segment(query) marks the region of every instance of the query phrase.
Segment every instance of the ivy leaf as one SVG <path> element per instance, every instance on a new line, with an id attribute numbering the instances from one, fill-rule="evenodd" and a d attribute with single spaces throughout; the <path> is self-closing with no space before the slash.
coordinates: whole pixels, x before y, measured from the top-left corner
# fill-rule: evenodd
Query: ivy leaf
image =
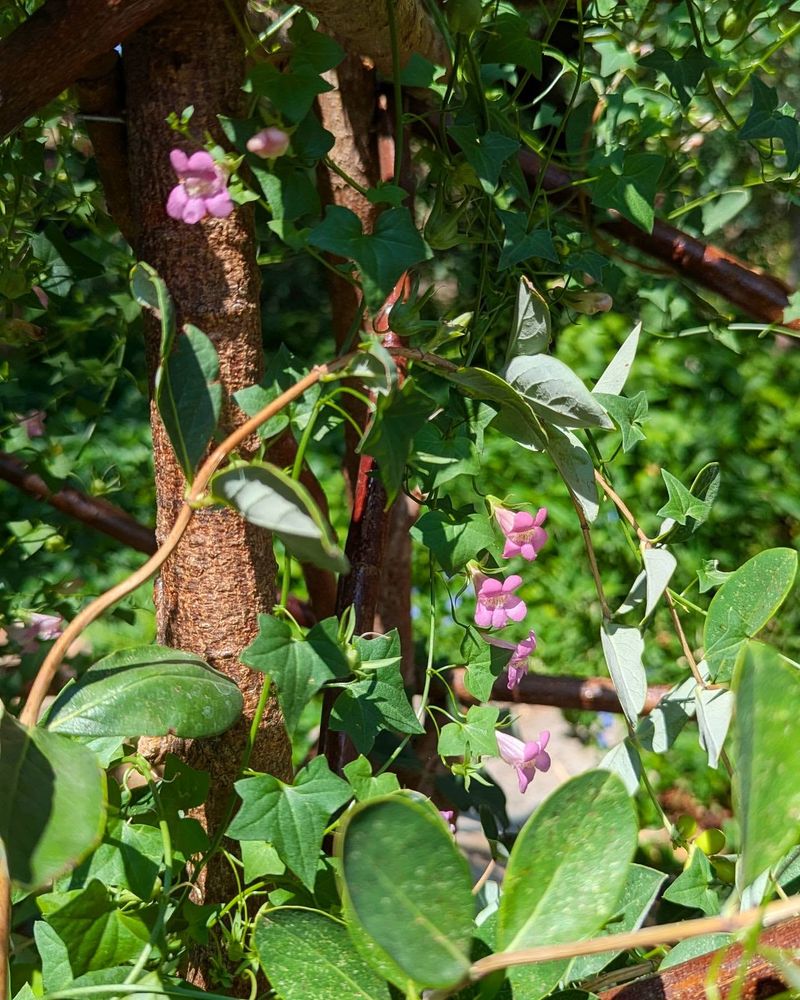
<path id="1" fill-rule="evenodd" d="M 530 29 L 528 21 L 518 13 L 504 12 L 495 17 L 485 28 L 486 40 L 481 57 L 484 64 L 511 64 L 522 67 L 538 79 L 541 79 L 542 67 L 542 59 L 541 42 L 530 37 Z"/>
<path id="2" fill-rule="evenodd" d="M 486 549 L 493 551 L 496 545 L 495 535 L 488 516 L 465 507 L 456 511 L 440 508 L 425 512 L 410 529 L 411 536 L 427 547 L 450 576 L 459 572 L 467 562 Z"/>
<path id="3" fill-rule="evenodd" d="M 550 230 L 537 228 L 528 233 L 526 216 L 522 213 L 498 210 L 497 214 L 503 223 L 505 232 L 503 245 L 498 263 L 498 271 L 502 271 L 533 258 L 539 258 L 557 263 L 559 259 Z"/>
<path id="4" fill-rule="evenodd" d="M 793 173 L 800 165 L 800 124 L 794 115 L 785 114 L 782 109 L 778 109 L 778 92 L 754 76 L 751 79 L 753 98 L 751 109 L 739 133 L 739 137 L 744 140 L 755 139 L 770 139 L 777 138 L 783 142 L 787 160 L 787 169 Z"/>
<path id="5" fill-rule="evenodd" d="M 514 651 L 493 645 L 480 639 L 475 640 L 471 629 L 462 644 L 461 651 L 466 667 L 465 686 L 480 702 L 489 701 L 494 683 L 506 667 Z"/>
<path id="6" fill-rule="evenodd" d="M 647 416 L 648 412 L 648 404 L 645 392 L 641 391 L 633 397 L 627 397 L 594 391 L 593 394 L 598 400 L 617 425 L 622 435 L 622 444 L 624 453 L 630 451 L 637 442 L 645 439 L 645 435 L 640 426 Z"/>
<path id="7" fill-rule="evenodd" d="M 681 525 L 685 525 L 688 519 L 692 518 L 701 523 L 706 520 L 711 510 L 712 502 L 697 497 L 676 478 L 666 470 L 662 468 L 661 472 L 669 494 L 669 501 L 657 512 L 659 516 L 672 518 Z"/>
<path id="8" fill-rule="evenodd" d="M 296 639 L 289 623 L 268 615 L 259 615 L 259 635 L 241 654 L 242 663 L 268 674 L 276 686 L 279 701 L 289 735 L 294 732 L 304 707 L 326 682 L 349 674 L 349 666 L 336 640 L 338 621 L 333 617 L 313 626 L 305 639 Z"/>
<path id="9" fill-rule="evenodd" d="M 413 379 L 409 378 L 400 389 L 390 396 L 382 397 L 377 402 L 376 413 L 358 448 L 361 453 L 370 455 L 377 460 L 380 475 L 386 489 L 388 501 L 393 501 L 402 485 L 406 464 L 410 455 L 414 437 L 427 421 L 436 405 L 432 399 L 418 390 Z"/>
<path id="10" fill-rule="evenodd" d="M 345 804 L 351 797 L 351 789 L 347 783 L 331 772 L 324 756 L 318 756 L 297 774 L 293 784 L 286 784 L 272 775 L 264 774 L 242 779 L 234 784 L 242 800 L 242 806 L 227 831 L 227 835 L 237 840 L 266 840 L 273 844 L 288 867 L 295 872 L 309 890 L 313 889 L 318 859 L 324 832 L 331 814 Z"/>
<path id="11" fill-rule="evenodd" d="M 592 197 L 596 206 L 616 211 L 647 232 L 651 232 L 654 224 L 654 203 L 665 162 L 664 156 L 652 153 L 626 154 L 621 169 L 613 163 L 603 167 L 592 187 Z"/>
<path id="12" fill-rule="evenodd" d="M 307 170 L 290 159 L 279 159 L 268 166 L 257 157 L 248 158 L 248 165 L 268 203 L 273 219 L 278 220 L 295 221 L 306 215 L 318 216 L 320 209 L 319 196 Z"/>
<path id="13" fill-rule="evenodd" d="M 453 125 L 449 127 L 448 132 L 461 149 L 468 163 L 473 167 L 483 190 L 488 194 L 493 194 L 497 187 L 503 165 L 519 148 L 519 142 L 500 133 L 489 131 L 479 137 L 475 125 L 469 125 Z"/>
<path id="14" fill-rule="evenodd" d="M 716 64 L 702 51 L 693 45 L 674 56 L 668 49 L 658 48 L 638 61 L 641 66 L 663 72 L 672 86 L 681 104 L 685 109 L 690 103 L 693 95 L 706 69 Z"/>
<path id="15" fill-rule="evenodd" d="M 401 789 L 396 774 L 387 771 L 377 776 L 373 776 L 372 767 L 368 759 L 361 754 L 357 759 L 344 766 L 343 771 L 345 777 L 352 788 L 357 801 L 363 801 L 392 793 Z"/>
<path id="16" fill-rule="evenodd" d="M 460 757 L 468 755 L 475 757 L 484 755 L 499 756 L 499 752 L 495 732 L 499 711 L 496 706 L 470 706 L 465 722 L 454 722 L 446 724 L 439 733 L 438 750 L 441 757 Z"/>
<path id="17" fill-rule="evenodd" d="M 442 428 L 437 421 L 427 421 L 415 436 L 413 446 L 413 467 L 420 472 L 424 482 L 423 491 L 429 493 L 434 486 L 440 487 L 460 475 L 476 476 L 480 473 L 481 458 L 474 436 L 473 430 L 465 423 L 458 424 L 453 428 Z"/>
<path id="18" fill-rule="evenodd" d="M 701 568 L 697 570 L 697 574 L 699 583 L 699 593 L 705 593 L 725 583 L 733 573 L 719 570 L 719 561 L 715 559 L 703 561 Z"/>
<path id="19" fill-rule="evenodd" d="M 719 462 L 710 462 L 701 469 L 696 476 L 689 491 L 692 496 L 707 506 L 695 507 L 690 503 L 691 510 L 687 511 L 686 522 L 678 524 L 672 519 L 665 520 L 660 529 L 661 541 L 679 542 L 691 537 L 708 518 L 719 491 L 721 479 Z M 683 505 L 686 500 L 685 496 L 679 503 Z M 665 479 L 668 473 L 661 471 Z M 659 514 L 667 509 L 665 506 Z M 678 482 L 673 476 L 673 482 Z"/>
<path id="20" fill-rule="evenodd" d="M 720 904 L 718 895 L 711 887 L 714 877 L 708 858 L 699 848 L 694 848 L 689 866 L 663 893 L 665 899 L 689 909 L 698 909 L 708 916 L 717 915 L 720 911 Z"/>
<path id="21" fill-rule="evenodd" d="M 372 235 L 364 235 L 358 215 L 346 208 L 336 205 L 327 207 L 325 218 L 311 231 L 309 242 L 323 250 L 354 261 L 359 269 L 368 306 L 373 309 L 381 306 L 403 272 L 429 256 L 429 251 L 414 225 L 407 207 L 392 208 L 380 213 Z"/>
<path id="22" fill-rule="evenodd" d="M 330 720 L 331 729 L 348 733 L 359 753 L 368 753 L 373 747 L 377 734 L 384 729 L 417 735 L 425 730 L 418 720 L 407 697 L 400 668 L 401 660 L 399 633 L 394 629 L 386 635 L 370 639 L 358 637 L 354 644 L 361 660 L 358 679 L 348 684 L 334 703 Z M 371 661 L 376 665 L 368 670 Z"/>

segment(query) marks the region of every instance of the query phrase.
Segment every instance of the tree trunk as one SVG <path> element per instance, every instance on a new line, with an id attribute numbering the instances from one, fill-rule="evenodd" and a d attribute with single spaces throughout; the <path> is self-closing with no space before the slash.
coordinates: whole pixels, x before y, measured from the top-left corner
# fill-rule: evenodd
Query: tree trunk
<path id="1" fill-rule="evenodd" d="M 241 207 L 226 219 L 206 219 L 192 226 L 168 218 L 164 203 L 176 180 L 169 162 L 170 149 L 177 146 L 190 153 L 201 147 L 206 130 L 221 140 L 216 114 L 241 115 L 241 87 L 244 71 L 243 47 L 222 0 L 194 0 L 180 4 L 136 33 L 124 49 L 128 112 L 129 168 L 137 255 L 155 267 L 175 300 L 179 324 L 190 321 L 211 337 L 219 355 L 221 380 L 226 396 L 259 380 L 263 372 L 259 282 L 251 212 Z M 149 750 L 172 751 L 211 774 L 211 792 L 204 819 L 210 831 L 220 824 L 262 686 L 262 675 L 242 666 L 238 656 L 257 634 L 257 617 L 275 604 L 275 565 L 269 533 L 248 524 L 230 509 L 198 510 L 178 548 L 165 565 L 154 588 L 159 642 L 199 654 L 238 683 L 244 697 L 244 715 L 238 726 L 219 738 L 191 744 L 168 738 Z M 151 404 L 157 499 L 157 536 L 160 542 L 172 526 L 183 499 L 185 484 L 160 419 Z M 290 749 L 276 702 L 270 701 L 250 765 L 287 779 L 291 773 Z M 166 116 L 193 104 L 191 127 L 197 142 L 189 144 L 166 125 Z M 204 891 L 208 900 L 226 899 L 225 866 L 209 868 Z M 145 320 L 146 342 L 151 385 L 157 363 L 159 332 L 154 323 Z M 225 434 L 243 420 L 243 414 L 229 401 L 224 404 L 221 424 Z"/>

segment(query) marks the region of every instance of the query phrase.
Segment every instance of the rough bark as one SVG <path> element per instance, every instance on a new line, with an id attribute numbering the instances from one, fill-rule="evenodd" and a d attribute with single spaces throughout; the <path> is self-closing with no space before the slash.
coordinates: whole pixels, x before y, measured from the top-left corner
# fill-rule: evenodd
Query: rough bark
<path id="1" fill-rule="evenodd" d="M 174 180 L 168 153 L 175 145 L 193 151 L 164 124 L 168 113 L 194 104 L 192 127 L 200 143 L 206 129 L 221 140 L 216 114 L 241 115 L 242 46 L 222 0 L 194 0 L 180 3 L 136 34 L 123 54 L 128 97 L 129 155 L 133 218 L 138 231 L 136 253 L 158 270 L 174 298 L 180 323 L 190 321 L 207 333 L 219 353 L 220 379 L 227 394 L 259 381 L 263 371 L 258 272 L 251 212 L 239 207 L 230 217 L 189 226 L 168 218 L 163 207 Z M 211 794 L 204 816 L 210 829 L 219 823 L 260 693 L 263 677 L 240 664 L 239 655 L 257 634 L 257 615 L 270 609 L 274 601 L 275 565 L 269 533 L 246 523 L 231 510 L 217 508 L 198 511 L 174 555 L 165 564 L 155 590 L 159 642 L 196 652 L 237 682 L 244 696 L 244 715 L 239 725 L 218 739 L 187 745 L 177 739 L 161 741 L 160 751 L 174 751 L 211 774 Z M 185 485 L 159 417 L 151 411 L 156 476 L 158 540 L 168 532 L 182 503 Z M 291 771 L 289 747 L 276 702 L 269 703 L 250 765 L 287 779 Z M 224 898 L 223 866 L 209 871 L 205 889 L 208 899 Z M 146 342 L 151 379 L 157 359 L 158 329 L 147 323 Z M 221 422 L 224 433 L 242 421 L 243 415 L 231 402 L 225 403 Z"/>
<path id="2" fill-rule="evenodd" d="M 659 974 L 605 991 L 600 994 L 601 1000 L 707 1000 L 706 982 L 711 967 L 719 958 L 719 952 L 712 952 L 675 966 Z M 763 956 L 757 954 L 747 963 L 741 992 L 734 993 L 741 1000 L 755 1000 L 783 993 L 786 988 L 785 980 L 778 970 Z M 728 948 L 721 963 L 715 967 L 714 982 L 722 999 L 734 995 L 732 989 L 740 974 L 743 955 L 743 945 L 737 944 Z M 800 945 L 800 918 L 796 918 L 764 931 L 759 938 L 759 946 L 796 950 Z"/>
<path id="3" fill-rule="evenodd" d="M 169 7 L 175 0 L 49 0 L 0 44 L 0 138 L 4 138 L 29 117 L 73 84 L 84 72 L 93 59 L 110 51 L 155 16 Z"/>
<path id="4" fill-rule="evenodd" d="M 323 27 L 337 38 L 349 52 L 369 57 L 384 76 L 391 76 L 393 67 L 391 42 L 386 0 L 359 0 L 358 4 L 347 0 L 308 0 L 303 6 L 319 18 Z M 437 65 L 448 65 L 449 56 L 444 40 L 428 15 L 421 0 L 393 0 L 400 66 L 404 66 L 415 52 Z"/>

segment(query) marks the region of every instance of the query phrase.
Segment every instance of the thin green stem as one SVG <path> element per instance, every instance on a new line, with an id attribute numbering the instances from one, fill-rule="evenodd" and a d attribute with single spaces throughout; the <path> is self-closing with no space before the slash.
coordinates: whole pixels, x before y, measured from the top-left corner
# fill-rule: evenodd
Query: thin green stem
<path id="1" fill-rule="evenodd" d="M 368 197 L 368 190 L 360 184 L 328 156 L 323 158 L 324 165 L 331 171 L 336 174 L 358 193 L 364 197 Z"/>
<path id="2" fill-rule="evenodd" d="M 800 19 L 795 24 L 764 52 L 754 64 L 748 68 L 739 84 L 735 87 L 731 93 L 731 99 L 737 97 L 755 72 L 766 64 L 775 52 L 777 51 L 800 31 Z"/>

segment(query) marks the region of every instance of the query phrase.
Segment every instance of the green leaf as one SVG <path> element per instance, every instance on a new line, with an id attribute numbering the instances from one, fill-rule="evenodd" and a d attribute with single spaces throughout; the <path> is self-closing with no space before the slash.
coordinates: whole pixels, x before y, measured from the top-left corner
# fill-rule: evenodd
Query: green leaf
<path id="1" fill-rule="evenodd" d="M 236 840 L 266 840 L 273 844 L 288 867 L 294 871 L 309 890 L 313 889 L 323 835 L 330 816 L 351 798 L 351 790 L 347 783 L 331 772 L 324 757 L 318 756 L 297 774 L 293 784 L 286 784 L 273 776 L 265 774 L 242 779 L 235 783 L 236 790 L 242 799 L 242 805 L 226 834 Z"/>
<path id="2" fill-rule="evenodd" d="M 697 936 L 680 942 L 671 949 L 659 966 L 659 971 L 665 970 L 684 963 L 693 958 L 724 948 L 734 940 L 732 934 L 722 933 Z"/>
<path id="3" fill-rule="evenodd" d="M 520 392 L 530 404 L 536 414 L 550 423 L 565 427 L 598 427 L 613 428 L 613 424 L 603 408 L 573 371 L 557 358 L 544 354 L 512 358 L 503 375 L 511 385 Z"/>
<path id="4" fill-rule="evenodd" d="M 607 396 L 620 394 L 626 382 L 636 356 L 642 325 L 640 321 L 634 327 L 594 386 L 593 392 L 605 394 Z"/>
<path id="5" fill-rule="evenodd" d="M 703 688 L 698 686 L 696 690 L 697 716 L 700 744 L 708 755 L 708 767 L 716 768 L 720 757 L 731 720 L 734 704 L 734 696 L 730 690 L 718 688 Z"/>
<path id="6" fill-rule="evenodd" d="M 364 234 L 358 215 L 346 208 L 334 205 L 327 207 L 325 217 L 311 232 L 309 242 L 316 247 L 354 261 L 359 269 L 368 306 L 373 309 L 381 307 L 403 271 L 428 258 L 429 251 L 414 225 L 407 207 L 390 208 L 379 215 L 372 234 Z"/>
<path id="7" fill-rule="evenodd" d="M 401 789 L 396 775 L 392 772 L 388 771 L 373 777 L 372 767 L 368 759 L 361 754 L 357 759 L 344 766 L 343 771 L 345 777 L 353 789 L 356 800 L 360 802 L 386 795 Z"/>
<path id="8" fill-rule="evenodd" d="M 42 920 L 36 920 L 33 926 L 33 934 L 37 950 L 41 960 L 43 985 L 47 991 L 53 991 L 69 988 L 72 984 L 74 978 L 70 964 L 67 946 L 50 926 Z"/>
<path id="9" fill-rule="evenodd" d="M 375 973 L 354 948 L 344 924 L 322 912 L 289 907 L 264 912 L 256 923 L 253 941 L 261 966 L 270 983 L 284 1000 L 330 1000 L 333 996 L 356 1000 L 390 1000 L 389 988 L 384 980 Z"/>
<path id="10" fill-rule="evenodd" d="M 426 546 L 449 575 L 459 572 L 469 560 L 478 557 L 483 550 L 494 550 L 496 543 L 495 535 L 490 521 L 487 515 L 466 509 L 454 511 L 439 508 L 425 512 L 412 527 L 410 531 L 412 537 Z"/>
<path id="11" fill-rule="evenodd" d="M 527 19 L 515 12 L 504 12 L 495 17 L 485 28 L 486 39 L 480 60 L 485 64 L 510 64 L 521 67 L 534 75 L 537 79 L 541 79 L 542 67 L 541 42 L 530 37 L 530 28 Z"/>
<path id="12" fill-rule="evenodd" d="M 698 848 L 694 848 L 689 866 L 665 891 L 663 895 L 665 899 L 689 909 L 698 909 L 708 916 L 720 914 L 720 904 L 718 895 L 711 887 L 714 877 L 710 864 L 705 854 Z"/>
<path id="13" fill-rule="evenodd" d="M 106 795 L 104 776 L 93 753 L 72 741 L 41 728 L 30 729 L 21 725 L 0 705 L 0 849 L 4 849 L 12 882 L 24 889 L 39 889 L 74 866 L 100 842 L 105 823 Z"/>
<path id="14" fill-rule="evenodd" d="M 639 721 L 636 730 L 636 736 L 644 748 L 656 753 L 663 753 L 670 748 L 688 721 L 695 713 L 695 693 L 697 685 L 693 675 L 674 687 L 662 697 L 653 711 Z"/>
<path id="15" fill-rule="evenodd" d="M 398 383 L 397 367 L 392 357 L 377 337 L 371 337 L 359 344 L 359 351 L 347 367 L 337 374 L 337 378 L 352 377 L 357 379 L 373 391 L 382 396 L 387 396 L 394 392 Z"/>
<path id="16" fill-rule="evenodd" d="M 551 795 L 526 822 L 516 840 L 508 862 L 498 916 L 497 949 L 508 953 L 531 947 L 571 941 L 596 933 L 615 913 L 628 875 L 629 865 L 636 848 L 638 827 L 635 809 L 620 779 L 605 771 L 591 771 L 568 781 Z"/>
<path id="17" fill-rule="evenodd" d="M 140 916 L 123 911 L 102 884 L 95 879 L 85 889 L 71 895 L 67 902 L 60 906 L 60 896 L 54 894 L 53 908 L 48 907 L 43 911 L 47 922 L 67 947 L 73 976 L 77 977 L 94 970 L 102 970 L 134 961 L 141 953 L 150 938 L 150 929 Z M 40 905 L 48 903 L 48 897 L 40 897 Z"/>
<path id="18" fill-rule="evenodd" d="M 497 213 L 503 224 L 505 232 L 503 245 L 497 267 L 498 271 L 502 271 L 533 258 L 540 258 L 555 263 L 559 260 L 551 233 L 548 229 L 536 228 L 528 232 L 527 219 L 524 213 L 498 210 Z"/>
<path id="19" fill-rule="evenodd" d="M 730 679 L 738 654 L 744 641 L 755 636 L 774 615 L 787 596 L 793 584 L 797 569 L 797 551 L 786 548 L 773 548 L 759 553 L 734 572 L 715 595 L 709 606 L 704 628 L 704 649 L 711 680 L 724 682 Z"/>
<path id="20" fill-rule="evenodd" d="M 326 682 L 349 674 L 349 666 L 336 638 L 338 623 L 334 617 L 312 627 L 306 639 L 297 639 L 289 623 L 268 615 L 259 615 L 259 635 L 243 652 L 240 659 L 243 663 L 268 675 L 276 686 L 279 701 L 289 735 L 294 733 L 304 707 Z"/>
<path id="21" fill-rule="evenodd" d="M 719 561 L 715 559 L 703 561 L 701 568 L 697 570 L 697 575 L 699 583 L 699 593 L 705 593 L 725 583 L 733 573 L 719 570 Z"/>
<path id="22" fill-rule="evenodd" d="M 128 889 L 141 899 L 147 901 L 151 897 L 163 858 L 163 838 L 159 829 L 145 824 L 128 822 L 117 816 L 110 816 L 102 842 L 87 860 L 74 870 L 70 884 L 73 888 L 84 885 L 95 879 L 104 885 Z"/>
<path id="23" fill-rule="evenodd" d="M 654 224 L 654 203 L 665 162 L 664 156 L 652 153 L 635 153 L 626 155 L 621 169 L 613 164 L 603 167 L 592 187 L 592 197 L 596 206 L 616 211 L 647 232 L 651 232 Z"/>
<path id="24" fill-rule="evenodd" d="M 273 219 L 293 222 L 307 215 L 317 217 L 321 209 L 320 199 L 308 170 L 289 159 L 280 159 L 268 165 L 256 156 L 250 156 L 248 160 L 248 165 L 267 201 Z"/>
<path id="25" fill-rule="evenodd" d="M 800 745 L 795 737 L 800 708 L 800 671 L 784 662 L 775 650 L 760 643 L 747 642 L 737 668 L 734 685 L 736 693 L 735 757 L 737 763 L 735 774 L 736 811 L 742 833 L 742 884 L 747 885 L 781 858 L 789 848 L 797 843 L 800 832 Z"/>
<path id="26" fill-rule="evenodd" d="M 470 706 L 465 722 L 451 722 L 442 727 L 439 734 L 438 752 L 441 757 L 459 757 L 469 755 L 476 757 L 484 755 L 495 756 L 499 754 L 495 730 L 499 712 L 497 707 L 489 705 Z"/>
<path id="27" fill-rule="evenodd" d="M 644 616 L 646 619 L 652 613 L 666 588 L 677 564 L 675 557 L 667 550 L 662 548 L 646 547 L 643 554 L 644 568 L 646 579 L 646 600 Z"/>
<path id="28" fill-rule="evenodd" d="M 703 499 L 695 495 L 667 470 L 662 468 L 661 472 L 669 495 L 669 501 L 657 511 L 659 516 L 672 518 L 681 525 L 685 525 L 688 519 L 692 518 L 699 523 L 703 523 L 707 518 L 712 506 L 712 501 Z"/>
<path id="29" fill-rule="evenodd" d="M 619 395 L 614 395 L 602 393 L 595 390 L 593 394 L 618 426 L 622 436 L 622 444 L 624 453 L 630 451 L 639 440 L 645 439 L 645 435 L 640 426 L 647 416 L 648 412 L 648 405 L 646 395 L 643 390 L 630 398 Z"/>
<path id="30" fill-rule="evenodd" d="M 378 732 L 385 730 L 414 734 L 424 733 L 424 728 L 417 718 L 407 697 L 401 672 L 401 655 L 399 633 L 394 629 L 385 635 L 370 639 L 359 637 L 355 638 L 355 647 L 360 657 L 361 665 L 357 672 L 359 678 L 346 686 L 333 705 L 330 720 L 330 729 L 347 732 L 359 753 L 371 752 Z"/>
<path id="31" fill-rule="evenodd" d="M 452 428 L 443 428 L 433 421 L 427 421 L 415 436 L 412 449 L 414 469 L 420 473 L 424 483 L 423 492 L 430 492 L 433 487 L 441 488 L 445 484 L 460 475 L 476 476 L 480 473 L 481 463 L 481 455 L 475 440 L 473 428 L 466 424 L 460 424 Z"/>
<path id="32" fill-rule="evenodd" d="M 776 138 L 783 142 L 787 161 L 788 172 L 794 172 L 800 165 L 800 124 L 793 114 L 785 114 L 782 109 L 778 109 L 778 95 L 776 89 L 770 87 L 754 76 L 750 80 L 753 93 L 753 102 L 748 116 L 739 132 L 739 138 L 744 140 L 757 139 L 771 139 Z"/>
<path id="33" fill-rule="evenodd" d="M 475 125 L 450 125 L 448 132 L 463 152 L 466 160 L 475 171 L 481 186 L 485 193 L 490 195 L 494 193 L 498 185 L 503 164 L 518 150 L 520 145 L 518 141 L 500 133 L 489 131 L 479 137 Z"/>
<path id="34" fill-rule="evenodd" d="M 337 835 L 336 852 L 340 862 L 343 887 L 354 921 L 421 987 L 449 987 L 461 981 L 468 972 L 474 908 L 469 869 L 447 829 L 432 807 L 398 795 L 363 803 L 350 812 Z M 397 844 L 413 844 L 414 862 L 411 866 Z"/>
<path id="35" fill-rule="evenodd" d="M 642 926 L 667 876 L 662 872 L 637 864 L 630 864 L 623 892 L 614 915 L 601 930 L 600 935 L 625 933 L 637 930 Z M 588 955 L 575 958 L 569 968 L 568 979 L 574 981 L 580 981 L 597 974 L 616 957 L 621 953 L 617 951 L 610 951 L 595 955 Z"/>
<path id="36" fill-rule="evenodd" d="M 674 477 L 670 477 L 674 488 L 676 482 L 680 488 L 681 495 L 677 500 L 678 509 L 682 511 L 686 508 L 685 523 L 678 524 L 669 519 L 662 524 L 660 531 L 662 541 L 679 542 L 691 537 L 708 518 L 719 491 L 721 478 L 719 462 L 709 462 L 696 475 L 689 492 L 693 498 L 702 503 L 696 503 L 685 495 L 685 489 Z M 672 502 L 672 498 L 669 504 L 658 513 L 665 512 Z M 662 475 L 666 478 L 669 474 L 662 470 Z M 668 481 L 668 492 L 671 487 Z"/>
<path id="37" fill-rule="evenodd" d="M 174 305 L 164 282 L 149 264 L 138 261 L 131 270 L 130 278 L 131 294 L 140 305 L 154 314 L 161 324 L 160 358 L 162 362 L 168 357 L 171 352 L 177 330 Z"/>
<path id="38" fill-rule="evenodd" d="M 687 108 L 696 89 L 706 69 L 715 65 L 715 61 L 693 45 L 675 55 L 667 49 L 658 48 L 639 60 L 639 65 L 648 68 L 663 72 L 669 81 L 683 107 Z"/>
<path id="39" fill-rule="evenodd" d="M 516 357 L 537 355 L 545 351 L 551 342 L 551 322 L 549 309 L 545 300 L 530 281 L 524 276 L 520 279 L 511 331 L 506 354 L 506 366 Z"/>
<path id="40" fill-rule="evenodd" d="M 634 796 L 637 792 L 643 768 L 638 749 L 631 739 L 626 737 L 623 741 L 611 748 L 604 758 L 600 762 L 598 767 L 615 775 L 621 780 L 629 795 Z"/>
<path id="41" fill-rule="evenodd" d="M 387 498 L 390 502 L 395 498 L 401 486 L 415 435 L 424 425 L 436 407 L 435 402 L 428 396 L 418 390 L 413 379 L 409 378 L 399 390 L 389 396 L 379 398 L 374 416 L 359 446 L 359 451 L 376 459 L 381 477 L 387 492 Z"/>
<path id="42" fill-rule="evenodd" d="M 720 229 L 737 216 L 749 203 L 751 199 L 751 191 L 745 188 L 727 191 L 718 198 L 705 204 L 702 209 L 702 227 L 703 235 L 708 236 Z"/>
<path id="43" fill-rule="evenodd" d="M 249 522 L 272 531 L 282 542 L 290 555 L 305 563 L 309 563 L 336 573 L 349 572 L 349 562 L 337 543 L 333 530 L 305 487 L 276 466 L 263 462 L 253 462 L 230 466 L 212 476 L 209 489 L 215 500 L 234 508 Z"/>
<path id="44" fill-rule="evenodd" d="M 184 738 L 196 738 L 217 735 L 229 729 L 241 715 L 243 700 L 237 685 L 193 654 L 154 645 L 118 651 L 99 660 L 75 683 L 68 686 L 58 695 L 47 718 L 47 727 L 51 732 L 88 737 L 162 736 L 172 733 Z"/>
<path id="45" fill-rule="evenodd" d="M 444 370 L 441 374 L 460 389 L 465 396 L 494 403 L 500 412 L 493 422 L 493 426 L 502 433 L 528 446 L 543 450 L 545 446 L 544 432 L 529 402 L 503 378 L 482 368 L 466 367 L 453 372 Z M 502 424 L 500 418 L 510 418 L 510 423 Z"/>
<path id="46" fill-rule="evenodd" d="M 604 622 L 601 627 L 601 642 L 605 659 L 624 713 L 631 725 L 635 728 L 638 717 L 644 706 L 647 693 L 647 676 L 642 660 L 644 645 L 640 631 L 636 628 L 616 624 L 612 622 Z"/>
<path id="47" fill-rule="evenodd" d="M 552 426 L 548 430 L 547 452 L 557 468 L 567 487 L 576 498 L 589 524 L 595 521 L 599 512 L 599 505 L 597 497 L 597 487 L 594 476 L 594 466 L 592 460 L 583 444 L 571 431 Z"/>
<path id="48" fill-rule="evenodd" d="M 465 687 L 481 702 L 489 701 L 494 683 L 506 667 L 513 652 L 491 644 L 480 639 L 476 641 L 469 634 L 462 646 L 461 651 L 466 668 Z"/>

